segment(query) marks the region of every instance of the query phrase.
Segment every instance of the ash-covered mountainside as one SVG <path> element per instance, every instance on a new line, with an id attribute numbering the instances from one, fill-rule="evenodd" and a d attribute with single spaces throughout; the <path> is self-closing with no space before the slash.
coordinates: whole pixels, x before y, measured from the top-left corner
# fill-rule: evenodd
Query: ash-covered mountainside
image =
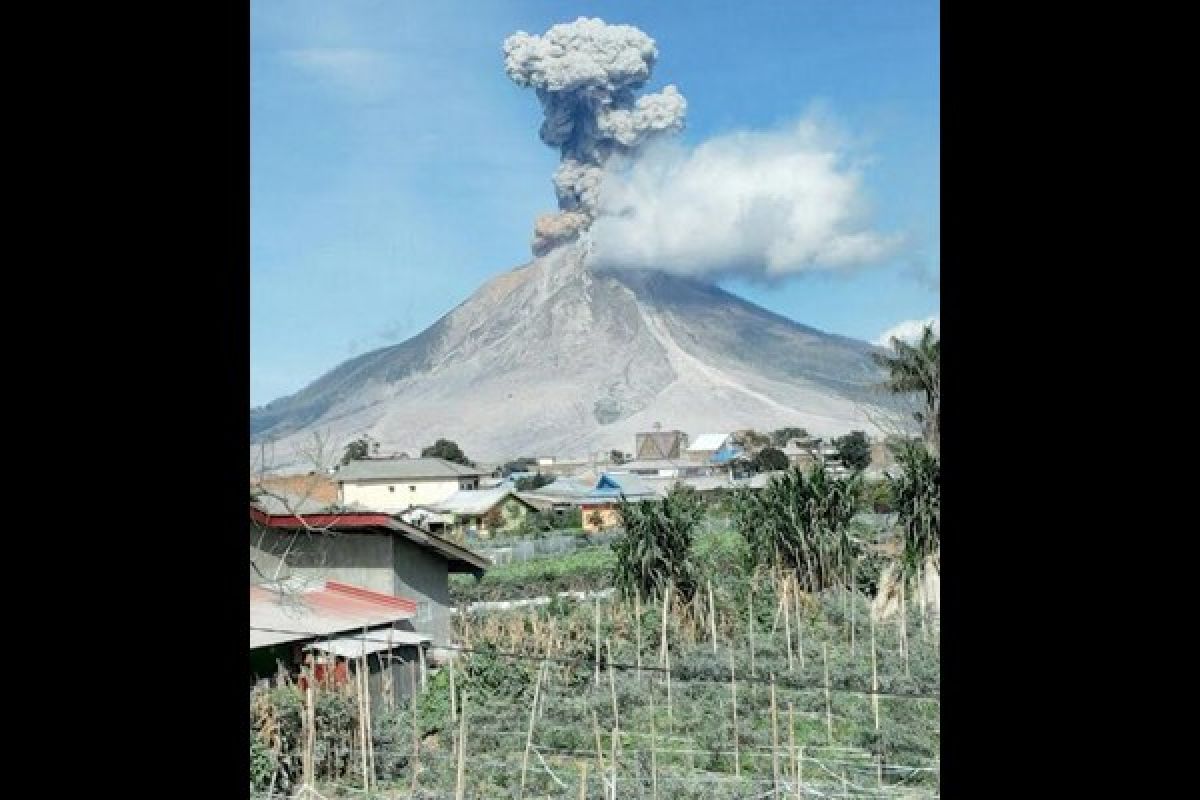
<path id="1" fill-rule="evenodd" d="M 870 359 L 872 345 L 802 326 L 702 281 L 661 272 L 625 270 L 588 271 L 580 246 L 565 246 L 492 280 L 426 330 L 408 341 L 350 359 L 297 393 L 251 411 L 252 459 L 261 453 L 260 442 L 270 441 L 273 467 L 288 467 L 317 432 L 338 443 L 367 432 L 389 449 L 414 453 L 440 436 L 457 440 L 474 459 L 495 460 L 531 454 L 552 454 L 565 457 L 632 448 L 634 434 L 658 424 L 692 433 L 800 425 L 819 435 L 838 435 L 854 428 L 872 431 L 894 403 L 875 386 L 882 376 Z"/>

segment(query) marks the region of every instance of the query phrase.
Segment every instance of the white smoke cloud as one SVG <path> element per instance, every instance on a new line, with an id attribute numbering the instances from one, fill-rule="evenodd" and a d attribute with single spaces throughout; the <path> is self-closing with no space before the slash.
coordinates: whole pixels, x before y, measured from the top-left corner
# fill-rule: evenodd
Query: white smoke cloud
<path id="1" fill-rule="evenodd" d="M 925 327 L 932 325 L 934 333 L 940 337 L 940 315 L 935 315 L 922 319 L 916 319 L 903 321 L 886 330 L 875 339 L 874 344 L 884 347 L 889 346 L 892 338 L 896 338 L 906 342 L 912 343 L 919 339 Z"/>
<path id="2" fill-rule="evenodd" d="M 876 232 L 871 226 L 860 171 L 848 158 L 845 146 L 829 127 L 811 115 L 785 130 L 763 133 L 738 133 L 712 138 L 689 151 L 676 143 L 658 142 L 635 157 L 612 161 L 604 174 L 595 221 L 591 227 L 592 267 L 651 268 L 698 275 L 737 274 L 774 278 L 815 270 L 837 270 L 879 262 L 896 252 L 903 243 L 903 236 Z"/>

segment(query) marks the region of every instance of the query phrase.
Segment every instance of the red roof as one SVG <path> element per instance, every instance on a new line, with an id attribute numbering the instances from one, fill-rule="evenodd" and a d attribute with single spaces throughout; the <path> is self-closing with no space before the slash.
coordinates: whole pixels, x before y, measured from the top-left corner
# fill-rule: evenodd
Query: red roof
<path id="1" fill-rule="evenodd" d="M 250 510 L 250 519 L 262 525 L 275 528 L 301 528 L 306 527 L 331 529 L 373 527 L 393 527 L 393 518 L 386 513 L 372 512 L 354 512 L 298 515 L 279 515 L 269 514 L 251 505 Z"/>
<path id="2" fill-rule="evenodd" d="M 413 600 L 335 581 L 327 581 L 314 587 L 301 588 L 288 595 L 254 584 L 250 584 L 250 607 L 251 647 L 347 632 L 393 623 L 413 618 L 417 611 L 417 605 Z"/>

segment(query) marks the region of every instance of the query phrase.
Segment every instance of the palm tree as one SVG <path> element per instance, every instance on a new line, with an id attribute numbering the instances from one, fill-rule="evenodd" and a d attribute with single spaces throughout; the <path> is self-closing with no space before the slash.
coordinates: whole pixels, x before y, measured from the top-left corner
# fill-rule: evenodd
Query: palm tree
<path id="1" fill-rule="evenodd" d="M 887 370 L 889 375 L 884 387 L 895 394 L 921 393 L 924 397 L 924 409 L 913 415 L 922 426 L 925 439 L 931 448 L 937 452 L 940 434 L 940 336 L 934 333 L 932 325 L 926 325 L 919 339 L 914 345 L 893 337 L 891 341 L 892 353 L 872 355 L 876 363 Z"/>

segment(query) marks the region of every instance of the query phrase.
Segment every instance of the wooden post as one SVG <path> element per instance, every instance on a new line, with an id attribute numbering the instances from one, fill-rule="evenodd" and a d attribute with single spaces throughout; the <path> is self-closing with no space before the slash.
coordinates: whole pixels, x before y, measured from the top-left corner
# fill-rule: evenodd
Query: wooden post
<path id="1" fill-rule="evenodd" d="M 785 626 L 785 636 L 787 644 L 788 669 L 790 673 L 794 671 L 792 638 L 790 620 L 789 603 L 789 586 L 788 582 L 783 582 L 783 592 L 782 601 Z"/>
<path id="2" fill-rule="evenodd" d="M 579 789 L 579 800 L 586 800 L 587 794 L 587 776 L 588 766 L 587 762 L 582 762 Z"/>
<path id="3" fill-rule="evenodd" d="M 740 777 L 740 750 L 738 740 L 737 703 L 734 652 L 732 645 L 729 650 L 730 666 L 730 677 L 732 708 L 733 736 L 735 763 L 735 777 Z"/>
<path id="4" fill-rule="evenodd" d="M 908 647 L 907 626 L 906 595 L 906 586 L 903 580 L 901 584 L 900 605 L 900 615 L 901 629 L 900 633 L 901 645 L 900 649 L 903 657 L 906 677 L 911 677 L 910 670 Z"/>
<path id="5" fill-rule="evenodd" d="M 464 800 L 465 794 L 465 759 L 467 736 L 467 716 L 468 696 L 464 694 L 462 700 L 458 749 L 455 800 Z"/>
<path id="6" fill-rule="evenodd" d="M 857 591 L 856 588 L 856 572 L 857 562 L 852 562 L 851 571 L 850 601 L 851 605 L 850 622 L 850 654 L 852 658 L 855 654 L 856 624 Z"/>
<path id="7" fill-rule="evenodd" d="M 775 691 L 775 679 L 772 673 L 770 683 L 770 699 L 771 721 L 772 745 L 772 762 L 773 796 L 778 794 L 779 784 L 778 743 L 777 718 L 777 713 Z"/>
<path id="8" fill-rule="evenodd" d="M 822 650 L 824 674 L 824 685 L 825 691 L 828 740 L 829 744 L 833 744 L 833 729 L 831 705 L 831 697 L 829 673 L 827 659 L 827 643 L 823 643 Z"/>
<path id="9" fill-rule="evenodd" d="M 544 660 L 538 671 L 535 683 L 535 688 L 531 705 L 525 750 L 523 755 L 518 800 L 524 797 L 524 793 L 529 755 L 532 745 L 532 739 L 542 679 L 547 664 Z"/>
<path id="10" fill-rule="evenodd" d="M 716 610 L 711 582 L 709 579 L 708 584 L 709 612 L 710 612 L 710 633 L 714 655 L 717 655 L 717 649 Z"/>

